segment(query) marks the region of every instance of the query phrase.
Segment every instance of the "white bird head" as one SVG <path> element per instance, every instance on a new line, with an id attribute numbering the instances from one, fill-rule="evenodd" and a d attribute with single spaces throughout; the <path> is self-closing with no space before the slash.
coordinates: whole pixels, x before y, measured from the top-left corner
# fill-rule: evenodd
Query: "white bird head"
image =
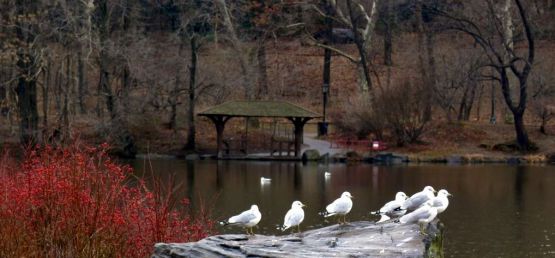
<path id="1" fill-rule="evenodd" d="M 259 209 L 257 205 L 252 205 L 251 208 L 252 211 L 258 211 Z"/>
<path id="2" fill-rule="evenodd" d="M 343 192 L 341 196 L 342 197 L 351 198 L 355 198 L 348 192 Z"/>
<path id="3" fill-rule="evenodd" d="M 292 204 L 291 208 L 301 208 L 307 206 L 305 205 L 299 201 L 294 201 Z"/>
<path id="4" fill-rule="evenodd" d="M 397 192 L 395 199 L 398 200 L 406 200 L 408 198 L 406 194 L 403 192 Z"/>
<path id="5" fill-rule="evenodd" d="M 443 189 L 442 188 L 439 192 L 438 190 L 437 196 L 446 196 L 444 197 L 452 196 L 452 194 L 450 194 L 447 190 Z"/>
<path id="6" fill-rule="evenodd" d="M 437 191 L 431 186 L 426 186 L 425 188 L 424 186 L 424 191 L 426 191 L 434 193 Z"/>

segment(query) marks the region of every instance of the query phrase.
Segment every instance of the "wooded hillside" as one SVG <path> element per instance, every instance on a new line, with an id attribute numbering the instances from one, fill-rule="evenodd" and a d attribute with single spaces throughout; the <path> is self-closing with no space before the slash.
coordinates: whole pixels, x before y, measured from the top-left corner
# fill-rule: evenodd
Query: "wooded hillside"
<path id="1" fill-rule="evenodd" d="M 419 0 L 303 0 L 299 1 L 281 0 L 170 0 L 158 1 L 136 0 L 9 0 L 0 2 L 0 144 L 57 142 L 63 143 L 79 137 L 91 142 L 109 142 L 125 156 L 132 156 L 138 151 L 177 153 L 190 150 L 211 148 L 212 124 L 194 115 L 204 108 L 230 100 L 286 100 L 322 113 L 326 104 L 326 120 L 332 122 L 337 133 L 384 140 L 392 146 L 409 146 L 431 141 L 438 129 L 460 122 L 486 131 L 498 127 L 523 151 L 536 149 L 534 142 L 545 139 L 528 136 L 530 130 L 550 135 L 550 121 L 555 115 L 555 3 L 550 0 L 457 1 Z"/>

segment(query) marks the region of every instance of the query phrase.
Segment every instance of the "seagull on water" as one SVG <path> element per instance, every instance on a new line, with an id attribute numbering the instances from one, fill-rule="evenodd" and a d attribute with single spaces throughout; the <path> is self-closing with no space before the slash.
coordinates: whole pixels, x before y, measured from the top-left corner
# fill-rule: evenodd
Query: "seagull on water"
<path id="1" fill-rule="evenodd" d="M 266 184 L 271 182 L 271 179 L 269 178 L 261 177 L 260 179 L 260 183 L 262 184 Z"/>
<path id="2" fill-rule="evenodd" d="M 327 206 L 325 212 L 323 212 L 319 213 L 325 217 L 328 217 L 336 215 L 342 215 L 343 217 L 343 223 L 347 224 L 346 218 L 346 214 L 348 214 L 352 208 L 353 204 L 351 199 L 354 198 L 349 192 L 343 192 L 340 198 L 337 199 Z M 338 223 L 342 225 L 342 223 L 339 216 L 338 219 Z"/>
<path id="3" fill-rule="evenodd" d="M 381 215 L 381 219 L 377 223 L 385 221 L 390 219 L 390 217 L 398 217 L 404 215 L 406 212 L 406 210 L 401 210 L 400 208 L 405 201 L 408 197 L 407 196 L 404 192 L 397 192 L 394 200 L 387 203 L 381 208 L 377 211 L 371 212 L 371 214 L 376 215 Z"/>
<path id="4" fill-rule="evenodd" d="M 449 204 L 449 202 L 448 197 L 453 195 L 446 191 L 448 190 L 442 189 L 438 191 L 437 196 L 433 198 L 433 206 L 437 208 L 437 210 L 438 214 L 443 212 L 444 211 L 445 211 Z"/>
<path id="5" fill-rule="evenodd" d="M 403 203 L 400 208 L 402 210 L 408 210 L 410 211 L 418 209 L 419 207 L 428 201 L 434 198 L 434 193 L 436 192 L 434 188 L 430 186 L 426 186 L 422 191 L 414 194 Z"/>
<path id="6" fill-rule="evenodd" d="M 433 200 L 428 200 L 430 201 L 425 202 L 422 206 L 412 212 L 405 215 L 401 217 L 397 220 L 395 222 L 403 224 L 412 223 L 418 223 L 420 226 L 420 233 L 425 234 L 423 230 L 423 225 L 427 224 L 433 220 L 437 216 L 438 212 L 438 208 L 433 206 Z"/>
<path id="7" fill-rule="evenodd" d="M 307 205 L 305 205 L 299 201 L 294 201 L 291 206 L 291 208 L 286 214 L 284 218 L 284 222 L 282 227 L 277 229 L 282 229 L 280 230 L 284 231 L 291 227 L 297 226 L 299 233 L 301 232 L 300 228 L 300 224 L 304 219 L 304 211 L 302 208 L 306 206 Z"/>
<path id="8" fill-rule="evenodd" d="M 259 210 L 257 205 L 252 205 L 250 209 L 242 212 L 238 215 L 230 217 L 227 221 L 220 222 L 220 224 L 224 226 L 229 225 L 235 225 L 244 227 L 246 231 L 247 235 L 254 235 L 252 228 L 257 225 L 260 221 L 262 216 Z M 250 233 L 249 231 L 250 228 Z"/>

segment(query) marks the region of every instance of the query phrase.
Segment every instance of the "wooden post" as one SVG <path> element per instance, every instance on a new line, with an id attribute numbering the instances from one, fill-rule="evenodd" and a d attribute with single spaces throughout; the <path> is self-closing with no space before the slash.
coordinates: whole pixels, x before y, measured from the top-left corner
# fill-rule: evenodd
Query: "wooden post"
<path id="1" fill-rule="evenodd" d="M 301 151 L 301 146 L 303 135 L 303 130 L 304 126 L 308 120 L 312 119 L 311 118 L 301 117 L 296 117 L 294 118 L 287 118 L 293 123 L 294 127 L 294 132 L 295 152 L 295 157 L 300 158 L 301 156 L 300 149 Z"/>
<path id="2" fill-rule="evenodd" d="M 223 133 L 225 128 L 225 123 L 232 117 L 226 116 L 217 115 L 215 116 L 208 116 L 213 122 L 216 128 L 217 137 L 216 142 L 217 140 L 217 157 L 218 159 L 222 158 L 223 137 Z"/>

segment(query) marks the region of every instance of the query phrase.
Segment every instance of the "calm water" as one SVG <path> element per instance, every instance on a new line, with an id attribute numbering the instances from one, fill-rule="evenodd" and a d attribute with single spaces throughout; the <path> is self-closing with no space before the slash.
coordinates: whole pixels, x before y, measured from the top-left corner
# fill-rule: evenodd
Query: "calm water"
<path id="1" fill-rule="evenodd" d="M 316 214 L 344 191 L 350 191 L 354 198 L 354 207 L 348 216 L 348 220 L 378 220 L 368 215 L 369 211 L 377 209 L 387 201 L 391 200 L 397 191 L 402 190 L 409 194 L 419 191 L 427 184 L 437 189 L 446 188 L 454 195 L 447 210 L 440 217 L 446 227 L 444 247 L 446 257 L 526 257 L 555 256 L 555 166 L 543 166 L 474 165 L 470 166 L 424 165 L 394 166 L 351 165 L 337 164 L 324 165 L 283 162 L 198 161 L 192 162 L 173 160 L 153 160 L 150 164 L 138 159 L 134 164 L 137 174 L 149 173 L 147 168 L 153 167 L 154 175 L 166 178 L 174 177 L 184 195 L 189 195 L 195 207 L 200 196 L 213 204 L 215 216 L 221 220 L 249 208 L 251 204 L 258 204 L 263 216 L 256 233 L 269 234 L 283 234 L 274 228 L 283 222 L 283 217 L 294 200 L 300 200 L 308 206 L 305 210 L 305 220 L 302 225 L 303 230 L 331 224 Z M 260 186 L 260 176 L 272 178 L 271 184 Z M 218 228 L 223 232 L 241 232 L 242 228 Z M 333 174 L 327 181 L 324 177 L 324 171 L 329 171 Z"/>

